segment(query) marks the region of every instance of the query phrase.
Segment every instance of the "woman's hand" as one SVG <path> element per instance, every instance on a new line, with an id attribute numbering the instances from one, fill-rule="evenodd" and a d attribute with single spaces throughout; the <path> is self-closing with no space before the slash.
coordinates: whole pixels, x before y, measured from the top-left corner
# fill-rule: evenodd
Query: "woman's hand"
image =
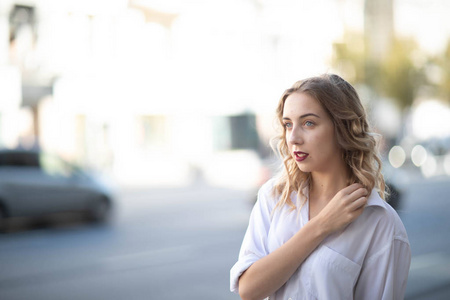
<path id="1" fill-rule="evenodd" d="M 368 191 L 359 183 L 355 183 L 339 191 L 332 199 L 322 210 L 316 217 L 317 221 L 323 226 L 323 230 L 328 234 L 339 230 L 353 221 L 360 215 L 361 215 L 367 202 Z"/>

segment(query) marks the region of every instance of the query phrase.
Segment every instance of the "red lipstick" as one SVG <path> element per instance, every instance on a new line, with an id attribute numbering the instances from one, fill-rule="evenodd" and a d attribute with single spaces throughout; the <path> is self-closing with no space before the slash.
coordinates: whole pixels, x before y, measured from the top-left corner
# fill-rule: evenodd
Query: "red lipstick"
<path id="1" fill-rule="evenodd" d="M 309 155 L 309 154 L 304 152 L 298 151 L 294 151 L 294 157 L 297 162 L 300 162 L 305 160 Z"/>

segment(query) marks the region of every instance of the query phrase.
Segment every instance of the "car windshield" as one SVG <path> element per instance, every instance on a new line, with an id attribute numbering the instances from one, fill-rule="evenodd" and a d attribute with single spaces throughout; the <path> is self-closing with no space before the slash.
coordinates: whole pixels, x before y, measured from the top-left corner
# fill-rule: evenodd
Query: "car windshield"
<path id="1" fill-rule="evenodd" d="M 75 167 L 63 160 L 57 156 L 51 154 L 28 151 L 9 151 L 0 153 L 0 167 L 36 168 L 40 169 L 47 174 L 51 176 L 55 176 L 70 177 L 78 173 Z"/>
<path id="2" fill-rule="evenodd" d="M 57 176 L 70 177 L 73 175 L 74 171 L 73 167 L 69 164 L 58 157 L 50 154 L 42 153 L 39 157 L 40 165 L 43 171 L 48 174 L 52 176 Z"/>

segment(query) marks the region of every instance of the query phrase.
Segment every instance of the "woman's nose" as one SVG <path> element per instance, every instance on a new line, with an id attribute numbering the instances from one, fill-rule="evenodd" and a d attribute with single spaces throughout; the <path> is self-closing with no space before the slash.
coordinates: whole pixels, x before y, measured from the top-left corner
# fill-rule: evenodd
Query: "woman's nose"
<path id="1" fill-rule="evenodd" d="M 303 138 L 301 134 L 300 130 L 298 130 L 294 129 L 290 131 L 289 139 L 289 143 L 294 144 L 292 145 L 298 144 L 302 144 L 303 142 Z"/>

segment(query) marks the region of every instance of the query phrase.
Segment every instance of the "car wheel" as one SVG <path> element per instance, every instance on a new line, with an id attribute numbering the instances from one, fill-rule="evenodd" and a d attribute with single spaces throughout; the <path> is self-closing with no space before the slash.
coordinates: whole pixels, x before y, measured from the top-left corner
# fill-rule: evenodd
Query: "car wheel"
<path id="1" fill-rule="evenodd" d="M 108 198 L 106 197 L 102 197 L 94 200 L 91 204 L 88 211 L 88 217 L 91 221 L 96 222 L 100 222 L 104 221 L 108 218 L 110 211 L 110 202 Z"/>

